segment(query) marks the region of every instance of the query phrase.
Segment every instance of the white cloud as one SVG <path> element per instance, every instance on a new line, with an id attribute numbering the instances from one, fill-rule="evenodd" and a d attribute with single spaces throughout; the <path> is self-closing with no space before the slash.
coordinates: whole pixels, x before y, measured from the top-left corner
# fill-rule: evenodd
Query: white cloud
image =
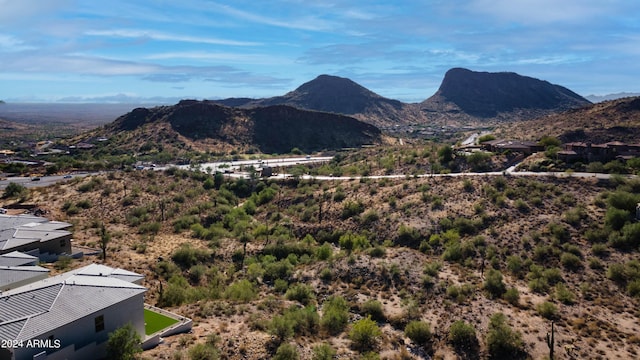
<path id="1" fill-rule="evenodd" d="M 90 30 L 85 32 L 85 35 L 92 36 L 128 38 L 133 38 L 148 39 L 160 41 L 169 41 L 195 43 L 238 46 L 259 46 L 261 43 L 230 40 L 211 37 L 199 37 L 195 36 L 170 34 L 149 30 L 127 29 L 122 29 L 118 30 Z"/>

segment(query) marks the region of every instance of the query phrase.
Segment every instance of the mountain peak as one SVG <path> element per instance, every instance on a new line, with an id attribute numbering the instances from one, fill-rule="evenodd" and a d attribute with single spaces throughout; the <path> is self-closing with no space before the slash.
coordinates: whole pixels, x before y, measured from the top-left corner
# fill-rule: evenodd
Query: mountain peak
<path id="1" fill-rule="evenodd" d="M 438 98 L 440 102 L 449 102 L 455 104 L 461 111 L 470 115 L 485 118 L 494 117 L 501 113 L 532 109 L 543 111 L 547 110 L 552 111 L 565 110 L 589 104 L 589 101 L 566 88 L 541 80 L 511 72 L 479 72 L 461 68 L 452 68 L 446 73 L 439 89 L 432 98 Z M 424 102 L 429 103 L 431 98 Z"/>

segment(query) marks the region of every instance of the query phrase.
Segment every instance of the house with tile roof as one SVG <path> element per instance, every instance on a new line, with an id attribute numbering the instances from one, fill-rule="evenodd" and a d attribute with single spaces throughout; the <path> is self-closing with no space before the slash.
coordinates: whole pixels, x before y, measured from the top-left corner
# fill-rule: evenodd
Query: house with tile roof
<path id="1" fill-rule="evenodd" d="M 0 349 L 0 359 L 16 360 L 21 359 L 80 359 L 101 358 L 101 354 L 105 354 L 108 334 L 130 322 L 143 339 L 145 333 L 144 312 L 144 294 L 147 289 L 138 284 L 142 279 L 141 275 L 120 269 L 115 269 L 102 265 L 93 264 L 85 267 L 39 281 L 0 294 L 0 341 L 5 341 Z"/>

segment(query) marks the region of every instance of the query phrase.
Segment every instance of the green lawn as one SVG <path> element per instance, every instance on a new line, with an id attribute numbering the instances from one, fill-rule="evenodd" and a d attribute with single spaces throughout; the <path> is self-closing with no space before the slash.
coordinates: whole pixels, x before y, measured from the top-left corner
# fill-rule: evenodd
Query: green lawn
<path id="1" fill-rule="evenodd" d="M 146 335 L 152 334 L 173 324 L 178 322 L 178 320 L 174 319 L 147 309 L 144 309 L 145 331 Z"/>

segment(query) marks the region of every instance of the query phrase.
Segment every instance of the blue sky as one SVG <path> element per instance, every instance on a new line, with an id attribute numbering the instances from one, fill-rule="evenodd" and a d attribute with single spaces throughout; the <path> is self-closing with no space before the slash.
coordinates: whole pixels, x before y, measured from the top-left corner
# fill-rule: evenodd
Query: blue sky
<path id="1" fill-rule="evenodd" d="M 188 98 L 264 97 L 282 95 L 323 73 L 347 77 L 383 96 L 409 102 L 419 102 L 434 94 L 448 68 L 463 67 L 478 71 L 510 71 L 562 85 L 583 95 L 623 92 L 640 92 L 640 0 L 449 0 L 395 1 L 333 0 L 310 2 L 306 0 L 164 1 L 108 0 L 0 0 L 0 98 L 9 101 L 131 101 Z"/>

